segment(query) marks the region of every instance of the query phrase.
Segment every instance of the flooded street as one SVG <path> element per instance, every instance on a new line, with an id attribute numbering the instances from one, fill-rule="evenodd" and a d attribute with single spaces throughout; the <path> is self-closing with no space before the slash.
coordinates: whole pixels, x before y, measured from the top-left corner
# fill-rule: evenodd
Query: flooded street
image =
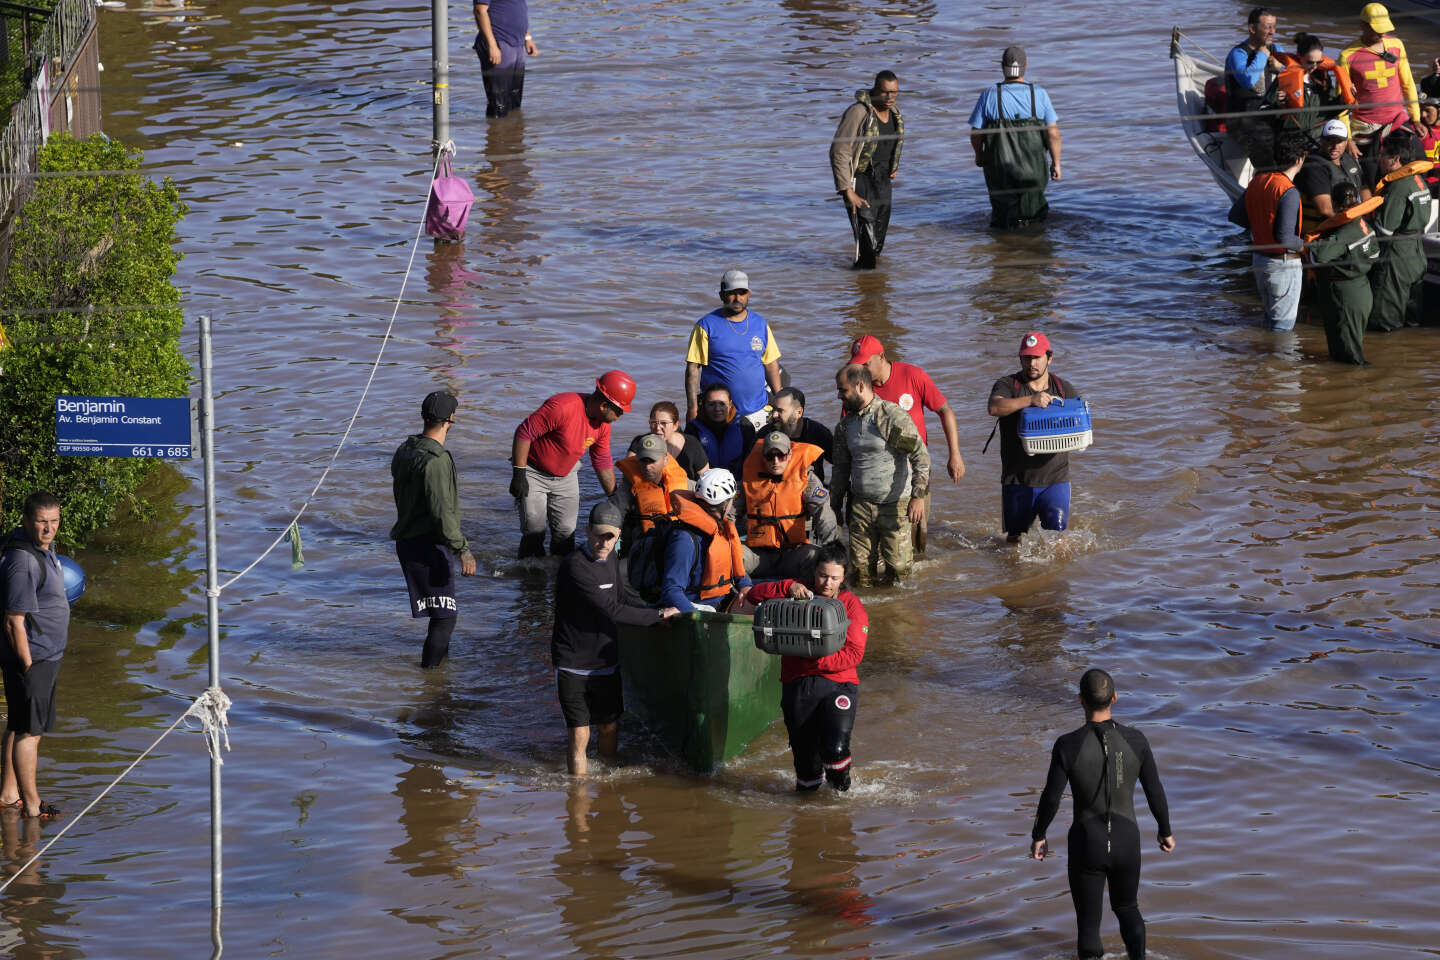
<path id="1" fill-rule="evenodd" d="M 846 0 L 665 0 L 641 5 L 535 1 L 524 113 L 487 123 L 468 6 L 452 4 L 452 132 L 477 199 L 464 245 L 421 244 L 391 339 L 349 443 L 302 520 L 306 567 L 292 572 L 286 545 L 223 593 L 223 681 L 234 703 L 225 775 L 225 948 L 234 957 L 1072 957 L 1075 930 L 1065 872 L 1066 799 L 1044 864 L 1024 858 L 1052 741 L 1082 721 L 1073 686 L 1086 666 L 1108 668 L 1121 689 L 1116 718 L 1143 729 L 1157 756 L 1179 849 L 1160 855 L 1147 810 L 1142 900 L 1152 957 L 1193 959 L 1440 955 L 1423 836 L 1434 836 L 1440 714 L 1436 702 L 1440 370 L 1435 327 L 1367 338 L 1364 369 L 1330 364 L 1319 325 L 1278 336 L 1255 329 L 1259 303 L 1221 193 L 1180 135 L 1167 38 L 1175 22 L 1217 57 L 1241 37 L 1242 5 L 1143 0 L 1124 11 L 1089 0 L 1049 6 Z M 572 785 L 549 665 L 549 576 L 514 563 L 519 528 L 506 489 L 513 428 L 547 396 L 621 366 L 640 383 L 634 410 L 615 427 L 618 455 L 656 400 L 683 401 L 684 345 L 728 266 L 743 267 L 813 418 L 837 419 L 831 377 L 861 333 L 930 372 L 956 409 L 967 474 L 950 484 L 938 421 L 929 422 L 937 479 L 929 554 L 907 586 L 862 593 L 870 614 L 850 794 L 798 798 L 780 722 L 713 780 L 685 775 L 632 721 L 622 725 L 622 766 Z M 244 568 L 284 529 L 328 463 L 378 352 L 425 205 L 430 127 L 429 7 L 374 0 L 324 9 L 281 3 L 140 6 L 129 0 L 101 12 L 105 128 L 175 180 L 191 210 L 180 228 L 186 314 L 214 316 L 221 580 Z M 200 462 L 161 471 L 154 514 L 116 527 L 78 557 L 91 574 L 61 677 L 60 729 L 42 746 L 41 789 L 70 813 L 81 809 L 206 686 Z M 172 737 L 0 899 L 0 956 L 54 960 L 204 955 L 209 948 L 208 775 L 200 736 Z M 464 582 L 450 662 L 422 676 L 416 665 L 424 626 L 411 620 L 391 541 L 390 457 L 438 386 L 462 398 L 450 440 L 481 575 Z M 1072 532 L 1007 550 L 999 524 L 999 443 L 983 456 L 990 384 L 1015 370 L 1015 343 L 1031 328 L 1050 334 L 1056 373 L 1079 386 L 1096 411 L 1096 444 L 1072 459 Z M 1021 42 L 1061 116 L 1064 170 L 1043 235 L 996 236 L 965 120 L 1008 43 Z M 839 113 L 882 67 L 898 73 L 907 135 L 882 270 L 850 272 L 850 235 L 825 156 Z M 1281 37 L 1309 27 L 1337 54 L 1359 3 L 1279 6 Z M 1440 50 L 1440 26 L 1394 5 L 1417 75 Z M 3 820 L 6 875 L 60 827 Z M 1121 941 L 1109 912 L 1102 931 L 1113 956 Z M 580 473 L 587 504 L 599 494 L 589 466 Z"/>

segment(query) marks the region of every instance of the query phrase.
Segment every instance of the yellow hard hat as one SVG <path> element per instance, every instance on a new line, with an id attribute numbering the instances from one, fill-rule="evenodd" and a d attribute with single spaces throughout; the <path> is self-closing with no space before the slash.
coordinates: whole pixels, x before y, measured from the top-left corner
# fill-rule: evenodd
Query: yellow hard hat
<path id="1" fill-rule="evenodd" d="M 1363 7 L 1360 18 L 1378 33 L 1383 34 L 1394 32 L 1395 28 L 1390 18 L 1388 9 L 1381 3 L 1369 3 Z"/>

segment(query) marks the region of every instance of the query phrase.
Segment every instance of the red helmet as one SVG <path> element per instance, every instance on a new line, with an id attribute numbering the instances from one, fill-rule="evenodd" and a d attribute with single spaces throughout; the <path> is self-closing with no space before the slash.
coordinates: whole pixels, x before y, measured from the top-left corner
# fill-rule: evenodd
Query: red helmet
<path id="1" fill-rule="evenodd" d="M 625 412 L 630 412 L 632 408 L 632 402 L 636 392 L 636 384 L 630 376 L 621 370 L 612 370 L 599 377 L 596 382 L 596 388 L 604 397 Z"/>

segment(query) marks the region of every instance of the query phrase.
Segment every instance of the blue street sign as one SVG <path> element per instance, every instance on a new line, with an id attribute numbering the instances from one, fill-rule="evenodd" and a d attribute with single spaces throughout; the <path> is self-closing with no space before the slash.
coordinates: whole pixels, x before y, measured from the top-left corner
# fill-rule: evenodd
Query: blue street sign
<path id="1" fill-rule="evenodd" d="M 172 460 L 192 458 L 194 442 L 194 419 L 190 398 L 174 399 L 57 395 L 56 403 L 57 454 L 65 456 L 144 457 Z"/>

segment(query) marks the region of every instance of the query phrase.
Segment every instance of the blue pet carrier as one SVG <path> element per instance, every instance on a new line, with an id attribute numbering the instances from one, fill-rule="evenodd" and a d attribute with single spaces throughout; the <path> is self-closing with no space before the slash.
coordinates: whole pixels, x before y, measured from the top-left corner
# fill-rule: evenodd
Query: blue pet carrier
<path id="1" fill-rule="evenodd" d="M 1048 454 L 1083 450 L 1092 443 L 1092 427 L 1089 403 L 1082 399 L 1064 400 L 1056 397 L 1047 407 L 1026 407 L 1021 412 L 1018 433 L 1024 451 L 1027 455 Z"/>

